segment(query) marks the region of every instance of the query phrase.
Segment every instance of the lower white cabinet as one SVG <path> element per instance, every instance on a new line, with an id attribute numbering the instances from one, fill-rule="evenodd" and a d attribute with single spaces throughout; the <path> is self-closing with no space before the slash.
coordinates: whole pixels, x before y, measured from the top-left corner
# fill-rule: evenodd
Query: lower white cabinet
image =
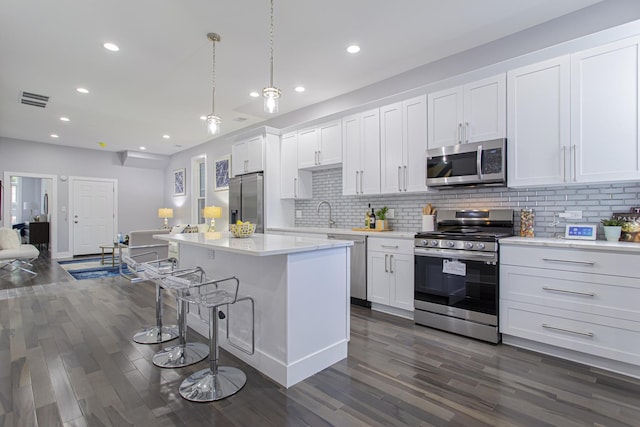
<path id="1" fill-rule="evenodd" d="M 503 335 L 503 341 L 510 344 L 511 337 L 516 337 L 516 345 L 536 350 L 536 345 L 543 345 L 540 350 L 554 355 L 627 373 L 625 366 L 640 368 L 640 297 L 640 271 L 631 267 L 637 263 L 638 254 L 607 250 L 592 250 L 576 248 L 551 248 L 543 246 L 514 246 L 502 243 L 501 248 L 500 287 L 500 331 Z"/>
<path id="2" fill-rule="evenodd" d="M 414 273 L 413 240 L 370 237 L 368 241 L 367 262 L 367 291 L 368 299 L 372 304 L 373 309 L 407 317 L 412 317 L 414 298 Z"/>

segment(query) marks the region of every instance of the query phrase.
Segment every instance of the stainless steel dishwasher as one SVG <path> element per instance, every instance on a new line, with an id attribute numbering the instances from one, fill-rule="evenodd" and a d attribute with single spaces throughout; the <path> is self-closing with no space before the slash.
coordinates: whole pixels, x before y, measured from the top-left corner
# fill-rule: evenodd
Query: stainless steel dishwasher
<path id="1" fill-rule="evenodd" d="M 355 242 L 351 248 L 350 279 L 350 289 L 351 303 L 361 305 L 369 308 L 371 304 L 367 299 L 367 270 L 366 266 L 367 252 L 367 236 L 352 235 L 346 234 L 328 234 L 329 239 L 347 240 Z"/>

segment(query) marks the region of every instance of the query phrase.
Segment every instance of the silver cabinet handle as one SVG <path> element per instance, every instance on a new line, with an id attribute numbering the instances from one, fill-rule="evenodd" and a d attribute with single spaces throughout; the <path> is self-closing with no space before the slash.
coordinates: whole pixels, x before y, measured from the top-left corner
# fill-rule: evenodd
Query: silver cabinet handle
<path id="1" fill-rule="evenodd" d="M 465 143 L 468 143 L 469 141 L 469 124 L 467 121 L 465 124 L 464 135 L 465 139 Z"/>
<path id="2" fill-rule="evenodd" d="M 363 176 L 364 172 L 362 169 L 360 172 L 360 194 L 363 194 Z"/>
<path id="3" fill-rule="evenodd" d="M 298 179 L 296 178 L 294 178 L 294 198 L 297 198 L 298 196 Z"/>
<path id="4" fill-rule="evenodd" d="M 385 254 L 385 272 L 389 272 L 387 265 L 389 255 L 387 254 Z"/>
<path id="5" fill-rule="evenodd" d="M 317 165 L 318 165 L 318 151 L 315 151 L 314 154 L 314 164 Z"/>
<path id="6" fill-rule="evenodd" d="M 549 329 L 564 332 L 570 333 L 578 335 L 590 337 L 590 338 L 594 337 L 594 333 L 590 332 L 585 332 L 575 331 L 563 328 L 556 327 L 546 324 L 542 324 L 542 328 Z"/>
<path id="7" fill-rule="evenodd" d="M 401 182 L 401 166 L 398 166 L 398 174 L 397 178 L 398 182 L 398 191 L 402 191 Z"/>
<path id="8" fill-rule="evenodd" d="M 577 163 L 576 158 L 577 154 L 576 153 L 577 149 L 575 143 L 573 146 L 572 144 L 573 156 L 573 180 L 574 182 L 577 181 Z"/>
<path id="9" fill-rule="evenodd" d="M 394 249 L 398 249 L 400 247 L 397 245 L 381 245 L 382 248 Z"/>
<path id="10" fill-rule="evenodd" d="M 462 123 L 458 123 L 458 144 L 461 144 L 462 142 Z"/>
<path id="11" fill-rule="evenodd" d="M 77 224 L 78 222 L 78 215 L 74 215 L 74 223 Z"/>
<path id="12" fill-rule="evenodd" d="M 590 261 L 570 260 L 563 259 L 547 258 L 542 258 L 543 261 L 554 262 L 565 263 L 576 264 L 587 265 L 591 266 L 595 264 L 595 261 Z"/>
<path id="13" fill-rule="evenodd" d="M 578 295 L 593 297 L 595 296 L 595 293 L 589 292 L 584 292 L 567 290 L 548 287 L 543 285 L 542 289 L 546 291 L 564 293 Z"/>
<path id="14" fill-rule="evenodd" d="M 355 193 L 358 194 L 359 194 L 359 187 L 358 183 L 359 171 L 355 171 L 356 175 L 355 186 Z"/>
<path id="15" fill-rule="evenodd" d="M 478 177 L 480 179 L 482 179 L 482 161 L 483 149 L 482 145 L 478 145 L 477 148 L 476 164 Z"/>
<path id="16" fill-rule="evenodd" d="M 394 273 L 393 266 L 393 260 L 394 256 L 392 253 L 390 256 L 389 268 L 389 272 L 392 273 Z"/>
<path id="17" fill-rule="evenodd" d="M 403 177 L 403 187 L 404 191 L 407 191 L 407 165 L 403 166 L 403 172 L 404 170 Z"/>
<path id="18" fill-rule="evenodd" d="M 562 160 L 563 178 L 563 182 L 565 182 L 567 181 L 566 176 L 566 146 L 563 146 L 562 149 Z"/>

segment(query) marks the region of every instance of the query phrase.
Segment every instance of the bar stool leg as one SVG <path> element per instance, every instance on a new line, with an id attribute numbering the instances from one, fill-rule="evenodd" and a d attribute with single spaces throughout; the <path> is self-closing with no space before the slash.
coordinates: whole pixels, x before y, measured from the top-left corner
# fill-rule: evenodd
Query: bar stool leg
<path id="1" fill-rule="evenodd" d="M 155 366 L 166 368 L 176 368 L 188 366 L 199 362 L 205 359 L 209 353 L 209 349 L 207 345 L 201 343 L 193 342 L 187 343 L 186 339 L 187 329 L 187 302 L 177 298 L 178 329 L 179 331 L 179 344 L 177 345 L 165 348 L 155 354 L 152 360 Z"/>
<path id="2" fill-rule="evenodd" d="M 236 393 L 246 384 L 246 375 L 241 370 L 234 367 L 218 366 L 219 351 L 218 344 L 218 307 L 210 307 L 209 332 L 209 368 L 201 370 L 193 374 L 183 381 L 179 389 L 180 395 L 187 400 L 198 402 L 207 402 L 220 400 Z"/>
<path id="3" fill-rule="evenodd" d="M 161 343 L 172 340 L 178 337 L 178 327 L 175 325 L 164 325 L 163 327 L 162 320 L 163 309 L 162 300 L 162 290 L 158 282 L 156 284 L 156 326 L 152 326 L 146 327 L 134 334 L 133 341 L 140 344 L 154 344 Z"/>

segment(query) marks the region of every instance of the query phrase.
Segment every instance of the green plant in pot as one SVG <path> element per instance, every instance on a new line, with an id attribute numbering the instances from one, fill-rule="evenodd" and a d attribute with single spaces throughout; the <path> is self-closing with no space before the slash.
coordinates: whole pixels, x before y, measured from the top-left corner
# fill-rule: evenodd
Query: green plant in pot
<path id="1" fill-rule="evenodd" d="M 603 226 L 605 237 L 607 241 L 618 241 L 620 237 L 621 233 L 622 226 L 624 225 L 624 221 L 613 217 L 611 218 L 605 218 L 600 221 Z"/>
<path id="2" fill-rule="evenodd" d="M 388 229 L 388 225 L 387 218 L 388 208 L 385 206 L 375 212 L 376 216 L 376 229 L 382 229 L 380 230 Z"/>

